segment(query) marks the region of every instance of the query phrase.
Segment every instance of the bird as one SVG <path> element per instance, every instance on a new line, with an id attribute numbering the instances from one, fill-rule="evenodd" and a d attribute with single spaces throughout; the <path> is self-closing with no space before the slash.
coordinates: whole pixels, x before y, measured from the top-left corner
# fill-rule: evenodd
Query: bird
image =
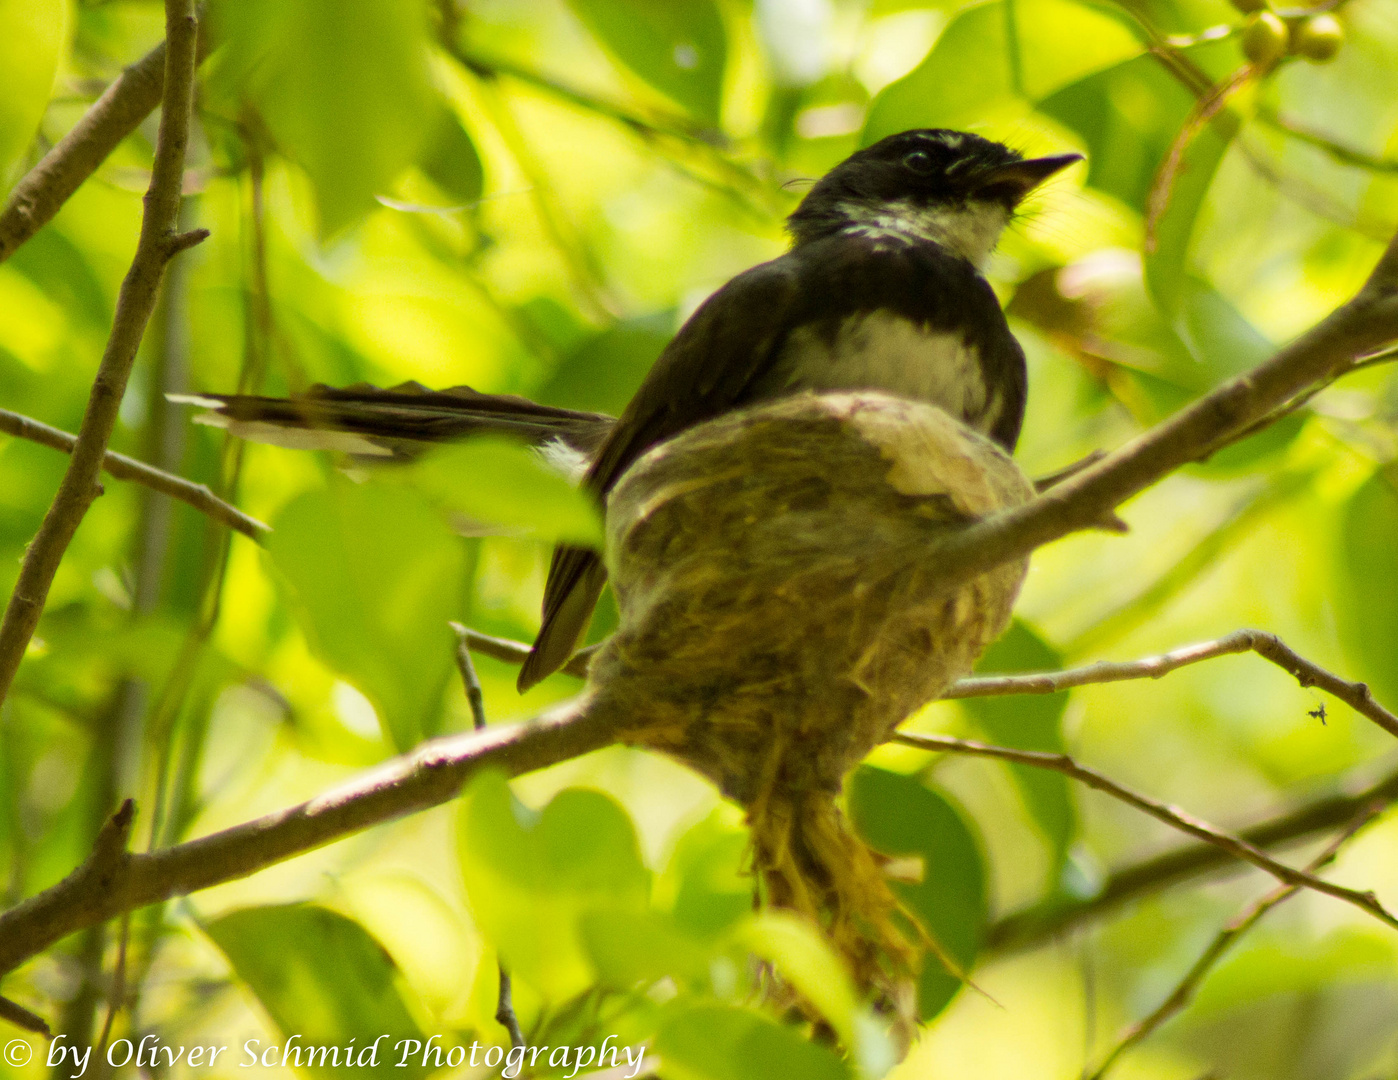
<path id="1" fill-rule="evenodd" d="M 736 275 L 700 305 L 670 341 L 618 418 L 541 406 L 519 397 L 478 393 L 467 386 L 432 392 L 414 383 L 383 391 L 372 387 L 316 388 L 291 400 L 211 394 L 186 399 L 211 408 L 205 419 L 242 434 L 288 445 L 331 445 L 350 452 L 393 456 L 410 444 L 456 438 L 481 430 L 512 432 L 543 447 L 551 457 L 580 465 L 582 487 L 600 502 L 645 451 L 705 421 L 747 406 L 804 392 L 877 391 L 937 407 L 1008 452 L 1013 450 L 1021 430 L 1027 394 L 1027 364 L 984 272 L 1002 233 L 1028 194 L 1083 155 L 1062 153 L 1030 158 L 1001 143 L 965 131 L 917 128 L 886 137 L 854 153 L 817 180 L 787 219 L 792 244 L 785 254 Z M 554 551 L 544 592 L 540 630 L 517 678 L 521 693 L 563 666 L 582 640 L 607 578 L 599 552 L 563 544 Z"/>

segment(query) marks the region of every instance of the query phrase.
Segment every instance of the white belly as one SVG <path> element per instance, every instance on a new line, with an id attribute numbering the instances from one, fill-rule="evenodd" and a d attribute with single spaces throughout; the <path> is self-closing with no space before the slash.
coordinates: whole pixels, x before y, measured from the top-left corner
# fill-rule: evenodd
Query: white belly
<path id="1" fill-rule="evenodd" d="M 808 327 L 791 334 L 774 372 L 788 390 L 827 391 L 873 389 L 939 406 L 949 414 L 982 430 L 992 427 L 1000 411 L 1000 402 L 987 402 L 987 392 L 978 357 L 959 333 L 929 330 L 888 311 L 876 311 L 850 317 L 831 341 Z"/>

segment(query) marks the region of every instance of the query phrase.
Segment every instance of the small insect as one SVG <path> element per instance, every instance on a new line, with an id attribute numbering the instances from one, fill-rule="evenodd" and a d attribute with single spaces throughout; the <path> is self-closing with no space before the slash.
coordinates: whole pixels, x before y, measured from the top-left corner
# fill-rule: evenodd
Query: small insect
<path id="1" fill-rule="evenodd" d="M 1319 720 L 1324 725 L 1326 724 L 1327 714 L 1325 703 L 1321 701 L 1314 710 L 1308 710 L 1308 715 Z"/>

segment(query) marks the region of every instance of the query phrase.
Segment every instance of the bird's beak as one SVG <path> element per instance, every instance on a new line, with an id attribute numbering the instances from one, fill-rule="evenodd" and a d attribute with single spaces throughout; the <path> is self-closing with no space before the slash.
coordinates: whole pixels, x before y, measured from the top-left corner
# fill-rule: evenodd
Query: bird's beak
<path id="1" fill-rule="evenodd" d="M 1067 153 L 1018 161 L 995 167 L 978 177 L 977 194 L 983 197 L 991 195 L 1007 195 L 1017 203 L 1043 182 L 1069 165 L 1083 159 L 1083 154 Z"/>

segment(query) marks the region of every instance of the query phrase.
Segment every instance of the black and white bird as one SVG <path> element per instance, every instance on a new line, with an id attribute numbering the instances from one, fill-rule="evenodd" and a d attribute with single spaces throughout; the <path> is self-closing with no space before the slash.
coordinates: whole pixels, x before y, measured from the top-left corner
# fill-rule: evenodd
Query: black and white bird
<path id="1" fill-rule="evenodd" d="M 514 433 L 532 442 L 570 448 L 587 462 L 582 485 L 600 501 L 647 448 L 735 408 L 802 392 L 875 390 L 935 406 L 1011 451 L 1021 428 L 1027 390 L 1025 360 L 983 272 L 1003 230 L 1028 193 L 1082 156 L 1071 153 L 1029 159 L 1001 144 L 966 132 L 922 128 L 890 136 L 854 154 L 817 181 L 788 220 L 793 244 L 787 254 L 737 275 L 704 302 L 669 343 L 620 417 L 549 408 L 517 397 L 481 394 L 464 387 L 434 392 L 411 383 L 391 390 L 319 387 L 293 400 L 205 394 L 194 400 L 215 410 L 207 419 L 244 436 L 291 446 L 328 446 L 356 453 L 394 454 L 408 444 L 459 438 L 483 430 Z M 523 691 L 566 664 L 586 630 L 607 576 L 597 552 L 566 545 L 555 550 L 545 591 L 541 629 L 518 679 Z"/>

